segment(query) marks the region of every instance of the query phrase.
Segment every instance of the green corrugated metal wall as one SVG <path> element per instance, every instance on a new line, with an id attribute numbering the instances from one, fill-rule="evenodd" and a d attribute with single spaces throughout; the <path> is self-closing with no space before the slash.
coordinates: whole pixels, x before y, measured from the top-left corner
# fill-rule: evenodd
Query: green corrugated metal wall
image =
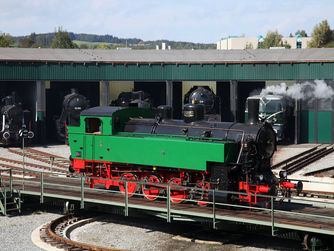
<path id="1" fill-rule="evenodd" d="M 315 112 L 313 111 L 301 111 L 300 131 L 300 137 L 301 143 L 314 143 L 315 141 Z"/>
<path id="2" fill-rule="evenodd" d="M 257 63 L 253 64 L 206 64 L 202 65 L 196 64 L 191 65 L 185 64 L 164 64 L 166 65 L 154 64 L 150 65 L 146 64 L 126 64 L 97 64 L 84 64 L 30 63 L 1 62 L 0 65 L 0 80 L 181 80 L 212 80 L 216 81 L 225 80 L 297 80 L 320 79 L 334 79 L 334 63 L 296 63 L 290 64 L 286 63 L 278 64 L 261 64 Z"/>
<path id="3" fill-rule="evenodd" d="M 301 112 L 301 120 L 300 131 L 301 143 L 334 143 L 332 139 L 333 139 L 332 131 L 333 123 L 332 119 L 333 115 L 332 116 L 332 111 L 313 111 L 315 110 L 309 111 L 305 110 Z"/>
<path id="4" fill-rule="evenodd" d="M 318 111 L 317 126 L 317 142 L 320 143 L 331 143 L 332 141 L 332 112 L 330 111 Z"/>

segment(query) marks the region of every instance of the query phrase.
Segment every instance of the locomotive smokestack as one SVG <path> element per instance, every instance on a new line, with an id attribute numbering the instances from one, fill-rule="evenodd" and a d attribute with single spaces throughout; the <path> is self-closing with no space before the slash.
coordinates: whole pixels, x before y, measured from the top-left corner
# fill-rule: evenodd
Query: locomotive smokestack
<path id="1" fill-rule="evenodd" d="M 249 98 L 248 101 L 248 123 L 250 124 L 254 124 L 258 122 L 259 112 L 259 99 L 251 98 Z"/>
<path id="2" fill-rule="evenodd" d="M 173 115 L 171 114 L 173 114 L 173 110 L 171 106 L 165 105 L 161 105 L 157 107 L 157 117 L 158 115 L 161 119 L 165 119 L 169 120 L 172 119 Z"/>

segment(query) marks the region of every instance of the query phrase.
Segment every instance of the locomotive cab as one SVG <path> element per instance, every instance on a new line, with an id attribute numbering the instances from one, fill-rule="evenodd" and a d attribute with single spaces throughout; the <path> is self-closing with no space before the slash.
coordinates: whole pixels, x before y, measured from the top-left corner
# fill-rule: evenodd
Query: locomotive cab
<path id="1" fill-rule="evenodd" d="M 278 95 L 259 95 L 253 96 L 247 98 L 245 113 L 245 122 L 247 122 L 249 114 L 248 109 L 248 101 L 251 99 L 255 99 L 259 100 L 259 116 L 258 120 L 263 122 L 265 121 L 272 124 L 272 126 L 277 136 L 276 135 L 277 142 L 290 142 L 293 138 L 292 132 L 293 124 L 293 108 L 291 104 L 292 102 L 285 97 Z"/>

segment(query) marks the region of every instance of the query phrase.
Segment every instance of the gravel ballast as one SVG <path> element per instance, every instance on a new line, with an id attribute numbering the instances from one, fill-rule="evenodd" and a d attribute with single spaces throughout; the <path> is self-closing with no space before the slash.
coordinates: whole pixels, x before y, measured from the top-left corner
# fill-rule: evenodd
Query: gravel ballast
<path id="1" fill-rule="evenodd" d="M 0 246 L 2 251 L 12 251 L 23 250 L 36 251 L 41 250 L 31 242 L 31 234 L 36 228 L 57 218 L 61 216 L 59 214 L 44 212 L 37 211 L 31 212 L 23 212 L 27 214 L 16 216 L 0 216 Z"/>

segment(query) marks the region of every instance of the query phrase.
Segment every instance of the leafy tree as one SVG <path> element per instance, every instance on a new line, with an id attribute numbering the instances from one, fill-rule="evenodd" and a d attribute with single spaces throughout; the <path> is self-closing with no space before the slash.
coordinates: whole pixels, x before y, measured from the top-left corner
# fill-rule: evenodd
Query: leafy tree
<path id="1" fill-rule="evenodd" d="M 253 45 L 254 44 L 250 43 L 247 42 L 245 46 L 245 49 L 254 49 L 253 46 Z"/>
<path id="2" fill-rule="evenodd" d="M 328 48 L 334 48 L 334 40 L 333 39 L 332 41 L 328 43 L 323 47 Z"/>
<path id="3" fill-rule="evenodd" d="M 327 20 L 323 20 L 323 21 L 314 27 L 312 34 L 312 40 L 308 43 L 308 47 L 313 48 L 318 48 L 325 47 L 325 45 L 331 41 L 332 36 L 332 32 L 328 23 Z"/>
<path id="4" fill-rule="evenodd" d="M 106 43 L 102 43 L 98 44 L 99 45 L 95 48 L 98 49 L 111 49 L 111 47 Z"/>
<path id="5" fill-rule="evenodd" d="M 88 44 L 84 43 L 82 44 L 80 44 L 79 47 L 81 49 L 88 49 L 89 48 Z"/>
<path id="6" fill-rule="evenodd" d="M 282 45 L 282 41 L 281 44 L 281 45 L 287 49 L 290 49 L 291 47 L 291 45 L 286 42 L 288 41 L 285 41 Z"/>
<path id="7" fill-rule="evenodd" d="M 268 32 L 262 44 L 262 48 L 265 49 L 269 49 L 271 47 L 278 47 L 283 46 L 282 39 L 282 35 L 277 32 L 279 31 L 272 32 L 274 31 L 268 31 Z"/>
<path id="8" fill-rule="evenodd" d="M 69 49 L 73 48 L 77 48 L 77 45 L 73 43 L 69 36 L 67 32 L 62 30 L 62 27 L 60 27 L 59 26 L 58 31 L 55 31 L 54 36 L 54 38 L 51 45 L 51 48 L 69 48 Z"/>
<path id="9" fill-rule="evenodd" d="M 1 34 L 0 32 L 0 47 L 9 47 L 13 46 L 14 43 L 10 35 L 10 34 L 3 33 Z"/>
<path id="10" fill-rule="evenodd" d="M 303 37 L 308 37 L 308 36 L 305 30 L 298 30 L 295 32 L 295 36 L 299 34 L 300 35 Z"/>
<path id="11" fill-rule="evenodd" d="M 24 39 L 20 42 L 19 47 L 24 48 L 30 48 L 34 47 L 35 41 L 30 38 L 26 38 Z"/>

